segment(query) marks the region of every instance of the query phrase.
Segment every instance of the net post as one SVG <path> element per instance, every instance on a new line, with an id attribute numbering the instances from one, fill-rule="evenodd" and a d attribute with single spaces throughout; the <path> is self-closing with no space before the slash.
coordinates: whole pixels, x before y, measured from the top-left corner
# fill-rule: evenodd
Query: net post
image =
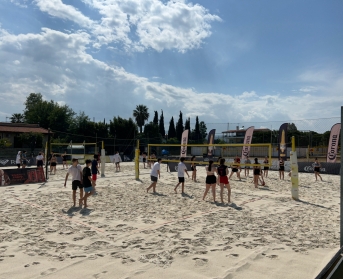
<path id="1" fill-rule="evenodd" d="M 101 158 L 100 156 L 101 164 L 101 177 L 105 177 L 105 165 L 106 161 L 105 152 L 104 145 L 104 141 L 102 141 Z"/>
<path id="2" fill-rule="evenodd" d="M 342 154 L 343 154 L 342 150 L 343 144 L 343 129 L 341 128 L 340 138 L 341 138 L 341 145 L 340 156 L 341 166 L 340 177 L 341 175 L 340 184 L 340 247 L 342 247 L 343 245 L 343 218 L 342 220 L 343 212 L 343 203 L 342 205 L 343 199 L 343 171 L 342 173 L 343 167 Z M 343 123 L 343 106 L 341 106 L 341 123 Z"/>
<path id="3" fill-rule="evenodd" d="M 139 159 L 140 153 L 139 144 L 139 140 L 137 140 L 137 144 L 135 152 L 135 179 L 138 180 L 139 180 Z"/>
<path id="4" fill-rule="evenodd" d="M 299 200 L 299 185 L 298 170 L 297 155 L 295 145 L 295 138 L 296 137 L 292 136 L 292 150 L 290 153 L 291 173 L 291 189 L 292 199 L 297 200 Z"/>

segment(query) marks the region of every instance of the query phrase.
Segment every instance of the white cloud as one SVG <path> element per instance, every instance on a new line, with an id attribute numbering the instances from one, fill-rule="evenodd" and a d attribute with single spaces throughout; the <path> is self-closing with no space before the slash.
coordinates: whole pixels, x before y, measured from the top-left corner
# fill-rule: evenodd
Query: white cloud
<path id="1" fill-rule="evenodd" d="M 170 50 L 175 49 L 180 52 L 185 52 L 188 50 L 200 47 L 205 39 L 211 35 L 211 22 L 221 20 L 218 16 L 210 14 L 202 5 L 188 3 L 185 1 L 170 1 L 164 2 L 156 0 L 83 0 L 89 7 L 99 12 L 101 19 L 97 20 L 92 20 L 84 15 L 73 6 L 64 4 L 61 0 L 34 0 L 41 11 L 62 19 L 71 21 L 76 23 L 83 28 L 88 28 L 91 32 L 94 38 L 92 47 L 97 48 L 107 44 L 110 49 L 112 44 L 119 44 L 123 46 L 126 51 L 137 51 L 141 52 L 147 49 L 153 49 L 160 52 L 164 50 Z"/>
<path id="2" fill-rule="evenodd" d="M 15 5 L 20 7 L 22 8 L 26 8 L 28 7 L 27 4 L 28 1 L 26 0 L 11 0 L 11 3 L 15 4 Z"/>
<path id="3" fill-rule="evenodd" d="M 53 99 L 58 102 L 69 105 L 76 111 L 84 110 L 89 116 L 98 119 L 111 118 L 115 115 L 130 117 L 134 108 L 138 104 L 145 104 L 149 107 L 150 111 L 163 109 L 166 122 L 173 116 L 177 116 L 180 110 L 184 113 L 184 117 L 192 117 L 192 122 L 197 115 L 206 122 L 241 122 L 320 118 L 332 115 L 332 111 L 328 109 L 343 103 L 343 96 L 338 94 L 333 98 L 329 98 L 325 92 L 342 92 L 343 86 L 343 77 L 338 73 L 331 75 L 328 83 L 324 83 L 319 86 L 313 85 L 321 94 L 313 96 L 311 92 L 297 96 L 289 96 L 279 93 L 271 95 L 256 91 L 244 92 L 235 95 L 221 94 L 214 92 L 198 92 L 192 88 L 181 88 L 132 74 L 120 67 L 111 66 L 104 62 L 96 59 L 86 52 L 92 41 L 91 36 L 85 32 L 71 33 L 65 33 L 42 27 L 41 33 L 37 34 L 33 33 L 14 35 L 0 29 L 0 93 L 0 102 L 7 105 L 3 107 L 4 112 L 10 114 L 22 111 L 24 102 L 27 95 L 32 92 L 41 92 L 47 100 Z M 308 82 L 311 78 L 307 75 L 303 82 Z M 15 61 L 20 61 L 20 65 L 16 65 Z"/>

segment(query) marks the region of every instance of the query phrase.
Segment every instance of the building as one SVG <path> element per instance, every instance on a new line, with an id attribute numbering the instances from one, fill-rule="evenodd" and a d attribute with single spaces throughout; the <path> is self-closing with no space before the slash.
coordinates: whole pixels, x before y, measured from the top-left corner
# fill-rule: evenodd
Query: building
<path id="1" fill-rule="evenodd" d="M 48 137 L 48 130 L 41 127 L 37 124 L 16 123 L 0 122 L 0 139 L 7 139 L 12 145 L 9 147 L 16 148 L 29 147 L 33 148 L 37 147 L 39 148 L 42 146 L 33 146 L 37 144 L 34 141 L 34 139 L 32 143 L 23 143 L 20 139 L 20 135 L 24 133 L 35 133 L 42 134 L 43 136 L 43 142 L 46 142 Z"/>
<path id="2" fill-rule="evenodd" d="M 244 136 L 245 138 L 246 129 L 238 129 L 234 130 L 222 131 L 223 136 L 223 140 L 227 143 L 232 144 L 240 144 L 244 143 Z M 254 129 L 254 137 L 257 133 L 260 134 L 261 140 L 260 138 L 259 143 L 263 143 L 266 142 L 270 143 L 271 141 L 271 135 L 272 131 L 270 129 L 264 128 L 258 128 Z"/>

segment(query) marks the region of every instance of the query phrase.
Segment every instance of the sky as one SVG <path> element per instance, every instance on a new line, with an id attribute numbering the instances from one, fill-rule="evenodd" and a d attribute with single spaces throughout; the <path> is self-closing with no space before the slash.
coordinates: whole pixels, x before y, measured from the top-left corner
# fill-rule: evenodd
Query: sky
<path id="1" fill-rule="evenodd" d="M 269 127 L 272 121 L 302 120 L 302 130 L 313 129 L 311 122 L 304 119 L 327 118 L 328 131 L 340 115 L 340 108 L 343 104 L 343 30 L 343 1 L 302 0 L 273 1 L 261 0 L 198 0 L 194 1 L 178 0 L 173 1 L 145 0 L 0 0 L 0 121 L 5 121 L 14 113 L 23 112 L 25 99 L 32 92 L 41 93 L 45 99 L 68 105 L 76 112 L 84 111 L 91 119 L 108 121 L 115 116 L 129 118 L 137 105 L 142 104 L 148 106 L 151 120 L 155 111 L 164 111 L 166 129 L 172 115 L 177 120 L 180 110 L 185 118 L 190 117 L 192 126 L 197 116 L 211 127 L 223 130 L 234 128 L 236 124 L 246 127 L 252 123 L 259 127 Z M 216 126 L 210 123 L 223 123 Z"/>

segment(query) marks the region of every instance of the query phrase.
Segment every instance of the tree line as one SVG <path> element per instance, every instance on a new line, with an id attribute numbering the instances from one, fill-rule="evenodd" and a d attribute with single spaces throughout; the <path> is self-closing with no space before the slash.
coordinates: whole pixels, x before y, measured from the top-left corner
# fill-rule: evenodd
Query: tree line
<path id="1" fill-rule="evenodd" d="M 153 143 L 180 143 L 182 134 L 185 129 L 189 129 L 190 132 L 189 137 L 191 143 L 202 143 L 207 135 L 207 131 L 206 124 L 197 117 L 193 130 L 190 126 L 190 117 L 183 121 L 183 113 L 180 111 L 178 120 L 175 125 L 174 117 L 171 117 L 168 129 L 165 129 L 163 110 L 162 109 L 160 115 L 154 110 L 154 116 L 152 121 L 148 121 L 150 115 L 148 107 L 144 105 L 138 105 L 133 109 L 132 116 L 127 119 L 119 116 L 115 116 L 107 122 L 105 120 L 96 122 L 91 120 L 89 116 L 83 111 L 76 113 L 72 108 L 67 105 L 62 105 L 52 100 L 48 101 L 44 100 L 42 94 L 38 93 L 29 93 L 24 104 L 25 107 L 23 113 L 15 113 L 11 115 L 11 123 L 22 123 L 37 124 L 46 129 L 50 129 L 52 133 L 52 142 L 58 143 L 67 142 L 92 142 L 106 140 L 110 142 L 112 138 L 119 144 L 127 144 L 135 139 L 140 139 L 142 144 Z"/>

